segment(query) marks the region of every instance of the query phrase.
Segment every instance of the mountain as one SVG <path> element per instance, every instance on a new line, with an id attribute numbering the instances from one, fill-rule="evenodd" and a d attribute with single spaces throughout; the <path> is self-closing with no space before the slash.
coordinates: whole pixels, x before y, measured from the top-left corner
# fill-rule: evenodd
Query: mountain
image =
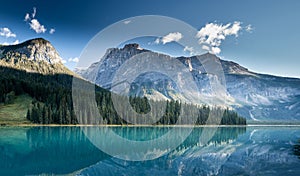
<path id="1" fill-rule="evenodd" d="M 27 41 L 18 45 L 6 46 L 1 46 L 0 73 L 0 126 L 10 124 L 10 125 L 35 123 L 42 124 L 132 124 L 142 124 L 146 122 L 137 115 L 133 115 L 129 117 L 134 121 L 124 121 L 114 108 L 111 92 L 80 78 L 74 73 L 70 71 L 62 64 L 62 60 L 53 46 L 46 40 L 40 38 Z M 149 103 L 153 107 L 157 107 L 155 111 L 151 111 L 153 117 L 158 117 L 158 114 L 163 117 L 158 121 L 153 121 L 152 124 L 175 124 L 178 119 L 180 109 L 182 114 L 187 113 L 189 114 L 188 118 L 181 118 L 180 123 L 187 124 L 193 119 L 199 124 L 203 124 L 208 117 L 209 108 L 205 106 L 200 107 L 193 105 L 182 105 L 177 101 L 171 101 L 167 102 L 163 101 L 152 101 L 144 98 L 136 97 L 131 97 L 128 106 L 121 104 L 122 112 L 126 112 L 130 106 L 134 107 L 135 111 L 141 113 L 148 112 L 150 108 Z M 241 117 L 235 112 L 227 109 L 223 114 L 222 119 L 216 118 L 210 118 L 210 123 L 216 123 L 216 121 L 221 120 L 221 124 L 240 125 L 246 124 L 245 118 Z M 96 101 L 98 111 L 91 110 L 91 102 Z M 120 102 L 128 99 L 124 96 L 115 94 Z M 91 87 L 95 88 L 95 94 L 91 94 L 85 87 Z M 215 108 L 211 111 L 221 112 L 219 108 Z M 124 49 L 134 48 L 137 46 L 131 45 Z M 74 94 L 80 94 L 80 96 L 74 97 Z M 167 111 L 162 111 L 165 106 Z M 195 112 L 193 118 L 191 112 Z"/>
<path id="2" fill-rule="evenodd" d="M 58 73 L 67 74 L 73 75 L 73 72 L 68 69 L 63 65 L 62 60 L 55 48 L 54 48 L 50 42 L 42 38 L 38 38 L 30 40 L 21 43 L 16 45 L 0 46 L 0 66 L 8 67 L 16 69 L 23 70 L 27 72 L 39 73 L 44 74 L 54 74 Z"/>
<path id="3" fill-rule="evenodd" d="M 81 70 L 77 72 L 84 78 L 93 82 L 107 89 L 112 89 L 112 82 L 116 73 L 126 61 L 137 54 L 148 53 L 156 56 L 162 59 L 175 59 L 181 62 L 191 72 L 193 79 L 197 86 L 200 93 L 200 99 L 192 103 L 214 105 L 226 100 L 224 106 L 232 108 L 252 122 L 287 122 L 292 123 L 300 121 L 300 79 L 294 78 L 288 78 L 256 73 L 251 71 L 246 68 L 232 61 L 226 61 L 221 59 L 215 55 L 208 53 L 199 56 L 185 57 L 171 57 L 167 55 L 156 53 L 145 49 L 141 49 L 138 44 L 129 44 L 121 48 L 114 48 L 108 49 L 106 53 L 100 61 L 93 64 L 85 70 Z M 166 75 L 155 72 L 150 72 L 139 75 L 130 86 L 130 91 L 131 95 L 144 96 L 154 99 L 182 99 L 182 96 L 175 82 L 170 79 Z M 202 64 L 206 62 L 220 63 L 224 73 L 226 86 L 226 90 L 224 94 L 215 95 L 211 87 L 211 80 L 219 81 L 221 76 L 211 72 L 207 72 Z M 151 58 L 139 58 L 146 59 L 144 63 L 151 62 Z M 171 64 L 167 67 L 172 68 Z M 131 68 L 134 72 L 135 67 Z"/>

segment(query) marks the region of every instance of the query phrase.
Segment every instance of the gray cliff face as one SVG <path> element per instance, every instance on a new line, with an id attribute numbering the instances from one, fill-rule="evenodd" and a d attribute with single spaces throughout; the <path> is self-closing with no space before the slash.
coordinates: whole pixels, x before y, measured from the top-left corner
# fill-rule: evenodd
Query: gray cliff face
<path id="1" fill-rule="evenodd" d="M 139 49 L 139 46 L 136 44 L 128 44 L 130 45 L 125 45 L 125 47 L 120 49 L 116 48 L 112 48 L 107 50 L 106 53 L 103 58 L 103 62 L 99 62 L 93 63 L 90 67 L 85 70 L 75 71 L 76 73 L 80 75 L 84 78 L 91 81 L 96 83 L 102 87 L 108 89 L 110 88 L 112 79 L 113 79 L 115 73 L 122 64 L 127 60 L 133 56 L 139 54 L 143 52 L 147 52 L 148 50 Z"/>
<path id="2" fill-rule="evenodd" d="M 17 69 L 24 70 L 28 72 L 32 72 L 44 74 L 52 74 L 59 73 L 72 74 L 72 72 L 65 67 L 62 62 L 62 58 L 61 58 L 56 50 L 49 41 L 41 38 L 29 40 L 20 44 L 14 45 L 4 46 L 0 46 L 0 65 L 3 66 Z"/>
<path id="3" fill-rule="evenodd" d="M 226 104 L 223 106 L 234 108 L 240 114 L 252 121 L 265 121 L 292 122 L 300 120 L 300 79 L 279 77 L 276 76 L 254 73 L 234 62 L 222 60 L 215 55 L 209 53 L 198 56 L 172 58 L 180 61 L 191 73 L 200 93 L 200 100 L 192 103 L 207 104 L 212 105 L 222 99 L 226 99 Z M 139 49 L 138 44 L 130 44 L 121 49 L 115 48 L 107 50 L 107 52 L 100 62 L 95 63 L 85 70 L 80 70 L 79 74 L 84 78 L 93 82 L 107 89 L 111 89 L 111 84 L 116 72 L 120 67 L 123 64 L 133 56 L 145 52 L 152 52 L 148 50 Z M 130 86 L 130 95 L 145 96 L 154 99 L 180 99 L 181 95 L 176 83 L 165 75 L 153 72 L 145 74 L 140 74 Z M 211 89 L 211 80 L 219 80 L 220 76 L 213 73 L 207 72 L 202 64 L 207 61 L 221 63 L 225 77 L 226 89 L 226 93 L 222 95 L 216 95 Z M 158 54 L 162 57 L 170 58 L 170 56 Z"/>

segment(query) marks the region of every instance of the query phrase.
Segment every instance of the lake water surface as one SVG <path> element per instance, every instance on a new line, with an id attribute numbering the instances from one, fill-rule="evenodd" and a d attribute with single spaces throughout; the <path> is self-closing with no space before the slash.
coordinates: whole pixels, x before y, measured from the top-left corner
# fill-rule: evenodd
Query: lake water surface
<path id="1" fill-rule="evenodd" d="M 115 146 L 120 144 L 116 143 L 116 138 L 106 135 L 108 131 L 112 132 L 120 138 L 134 142 L 153 141 L 171 132 L 175 136 L 179 137 L 187 130 L 183 127 L 129 127 L 0 127 L 0 175 L 46 175 L 50 174 L 93 175 L 274 175 L 300 175 L 299 143 L 300 137 L 300 127 L 256 127 L 221 127 L 217 128 L 207 127 L 196 127 L 180 145 L 174 147 L 161 143 L 164 147 L 149 148 L 143 155 L 146 160 L 133 161 L 131 154 L 135 153 L 136 148 L 128 148 L 125 146 Z M 113 157 L 102 150 L 98 145 L 103 145 L 111 149 L 116 149 L 120 152 L 118 156 Z M 201 134 L 206 130 L 214 134 L 204 143 L 201 139 Z M 128 153 L 127 160 L 121 159 L 122 151 L 131 151 L 132 153 Z"/>

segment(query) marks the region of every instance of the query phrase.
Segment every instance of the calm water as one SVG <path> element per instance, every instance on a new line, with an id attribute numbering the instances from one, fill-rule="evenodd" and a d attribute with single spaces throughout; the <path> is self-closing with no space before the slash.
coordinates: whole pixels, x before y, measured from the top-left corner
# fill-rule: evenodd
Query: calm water
<path id="1" fill-rule="evenodd" d="M 300 175 L 300 159 L 295 150 L 299 144 L 300 134 L 300 127 L 246 127 L 194 128 L 191 134 L 178 146 L 172 149 L 164 148 L 161 150 L 158 148 L 152 149 L 144 153 L 145 158 L 164 154 L 156 159 L 141 161 L 129 161 L 110 156 L 96 147 L 95 146 L 95 140 L 102 145 L 104 144 L 112 149 L 117 148 L 119 152 L 127 150 L 125 146 L 114 146 L 116 141 L 105 132 L 110 131 L 119 137 L 128 141 L 133 141 L 138 142 L 155 140 L 168 133 L 177 134 L 179 139 L 181 134 L 184 132 L 186 128 L 153 127 L 37 127 L 0 127 L 0 175 L 35 175 L 46 174 L 97 175 Z M 201 135 L 205 129 L 215 134 L 206 142 L 201 141 Z M 87 138 L 86 133 L 89 136 L 97 136 L 94 138 Z M 133 153 L 136 149 L 132 148 Z"/>

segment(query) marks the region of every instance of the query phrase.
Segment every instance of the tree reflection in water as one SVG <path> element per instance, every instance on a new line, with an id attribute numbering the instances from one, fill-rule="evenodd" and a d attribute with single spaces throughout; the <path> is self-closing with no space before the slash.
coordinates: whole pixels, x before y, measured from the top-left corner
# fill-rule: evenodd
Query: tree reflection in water
<path id="1" fill-rule="evenodd" d="M 300 138 L 298 141 L 294 146 L 293 151 L 294 155 L 298 156 L 299 160 L 300 158 Z"/>
<path id="2" fill-rule="evenodd" d="M 54 127 L 40 126 L 42 127 L 10 128 L 4 128 L 0 129 L 0 161 L 6 161 L 0 164 L 0 175 L 28 175 L 51 174 L 67 174 L 76 172 L 91 166 L 102 161 L 114 162 L 114 158 L 98 149 L 83 133 L 82 129 L 87 128 L 89 132 L 96 134 L 98 132 L 104 133 L 108 128 L 113 129 L 114 133 L 124 138 L 131 140 L 142 141 L 155 139 L 166 133 L 173 128 L 167 127 L 81 127 Z M 227 143 L 237 138 L 241 134 L 245 133 L 246 127 L 227 127 L 225 128 L 218 128 L 215 134 L 208 143 L 217 145 L 221 143 Z M 174 152 L 193 147 L 202 147 L 199 143 L 199 138 L 203 130 L 203 127 L 196 127 L 183 143 L 176 148 Z M 163 168 L 171 158 L 167 155 L 152 161 L 146 162 L 129 162 L 133 165 L 140 165 L 149 169 L 155 166 L 159 166 Z M 112 139 L 104 135 L 100 140 L 111 146 Z M 179 135 L 186 128 L 175 128 L 174 135 Z"/>

